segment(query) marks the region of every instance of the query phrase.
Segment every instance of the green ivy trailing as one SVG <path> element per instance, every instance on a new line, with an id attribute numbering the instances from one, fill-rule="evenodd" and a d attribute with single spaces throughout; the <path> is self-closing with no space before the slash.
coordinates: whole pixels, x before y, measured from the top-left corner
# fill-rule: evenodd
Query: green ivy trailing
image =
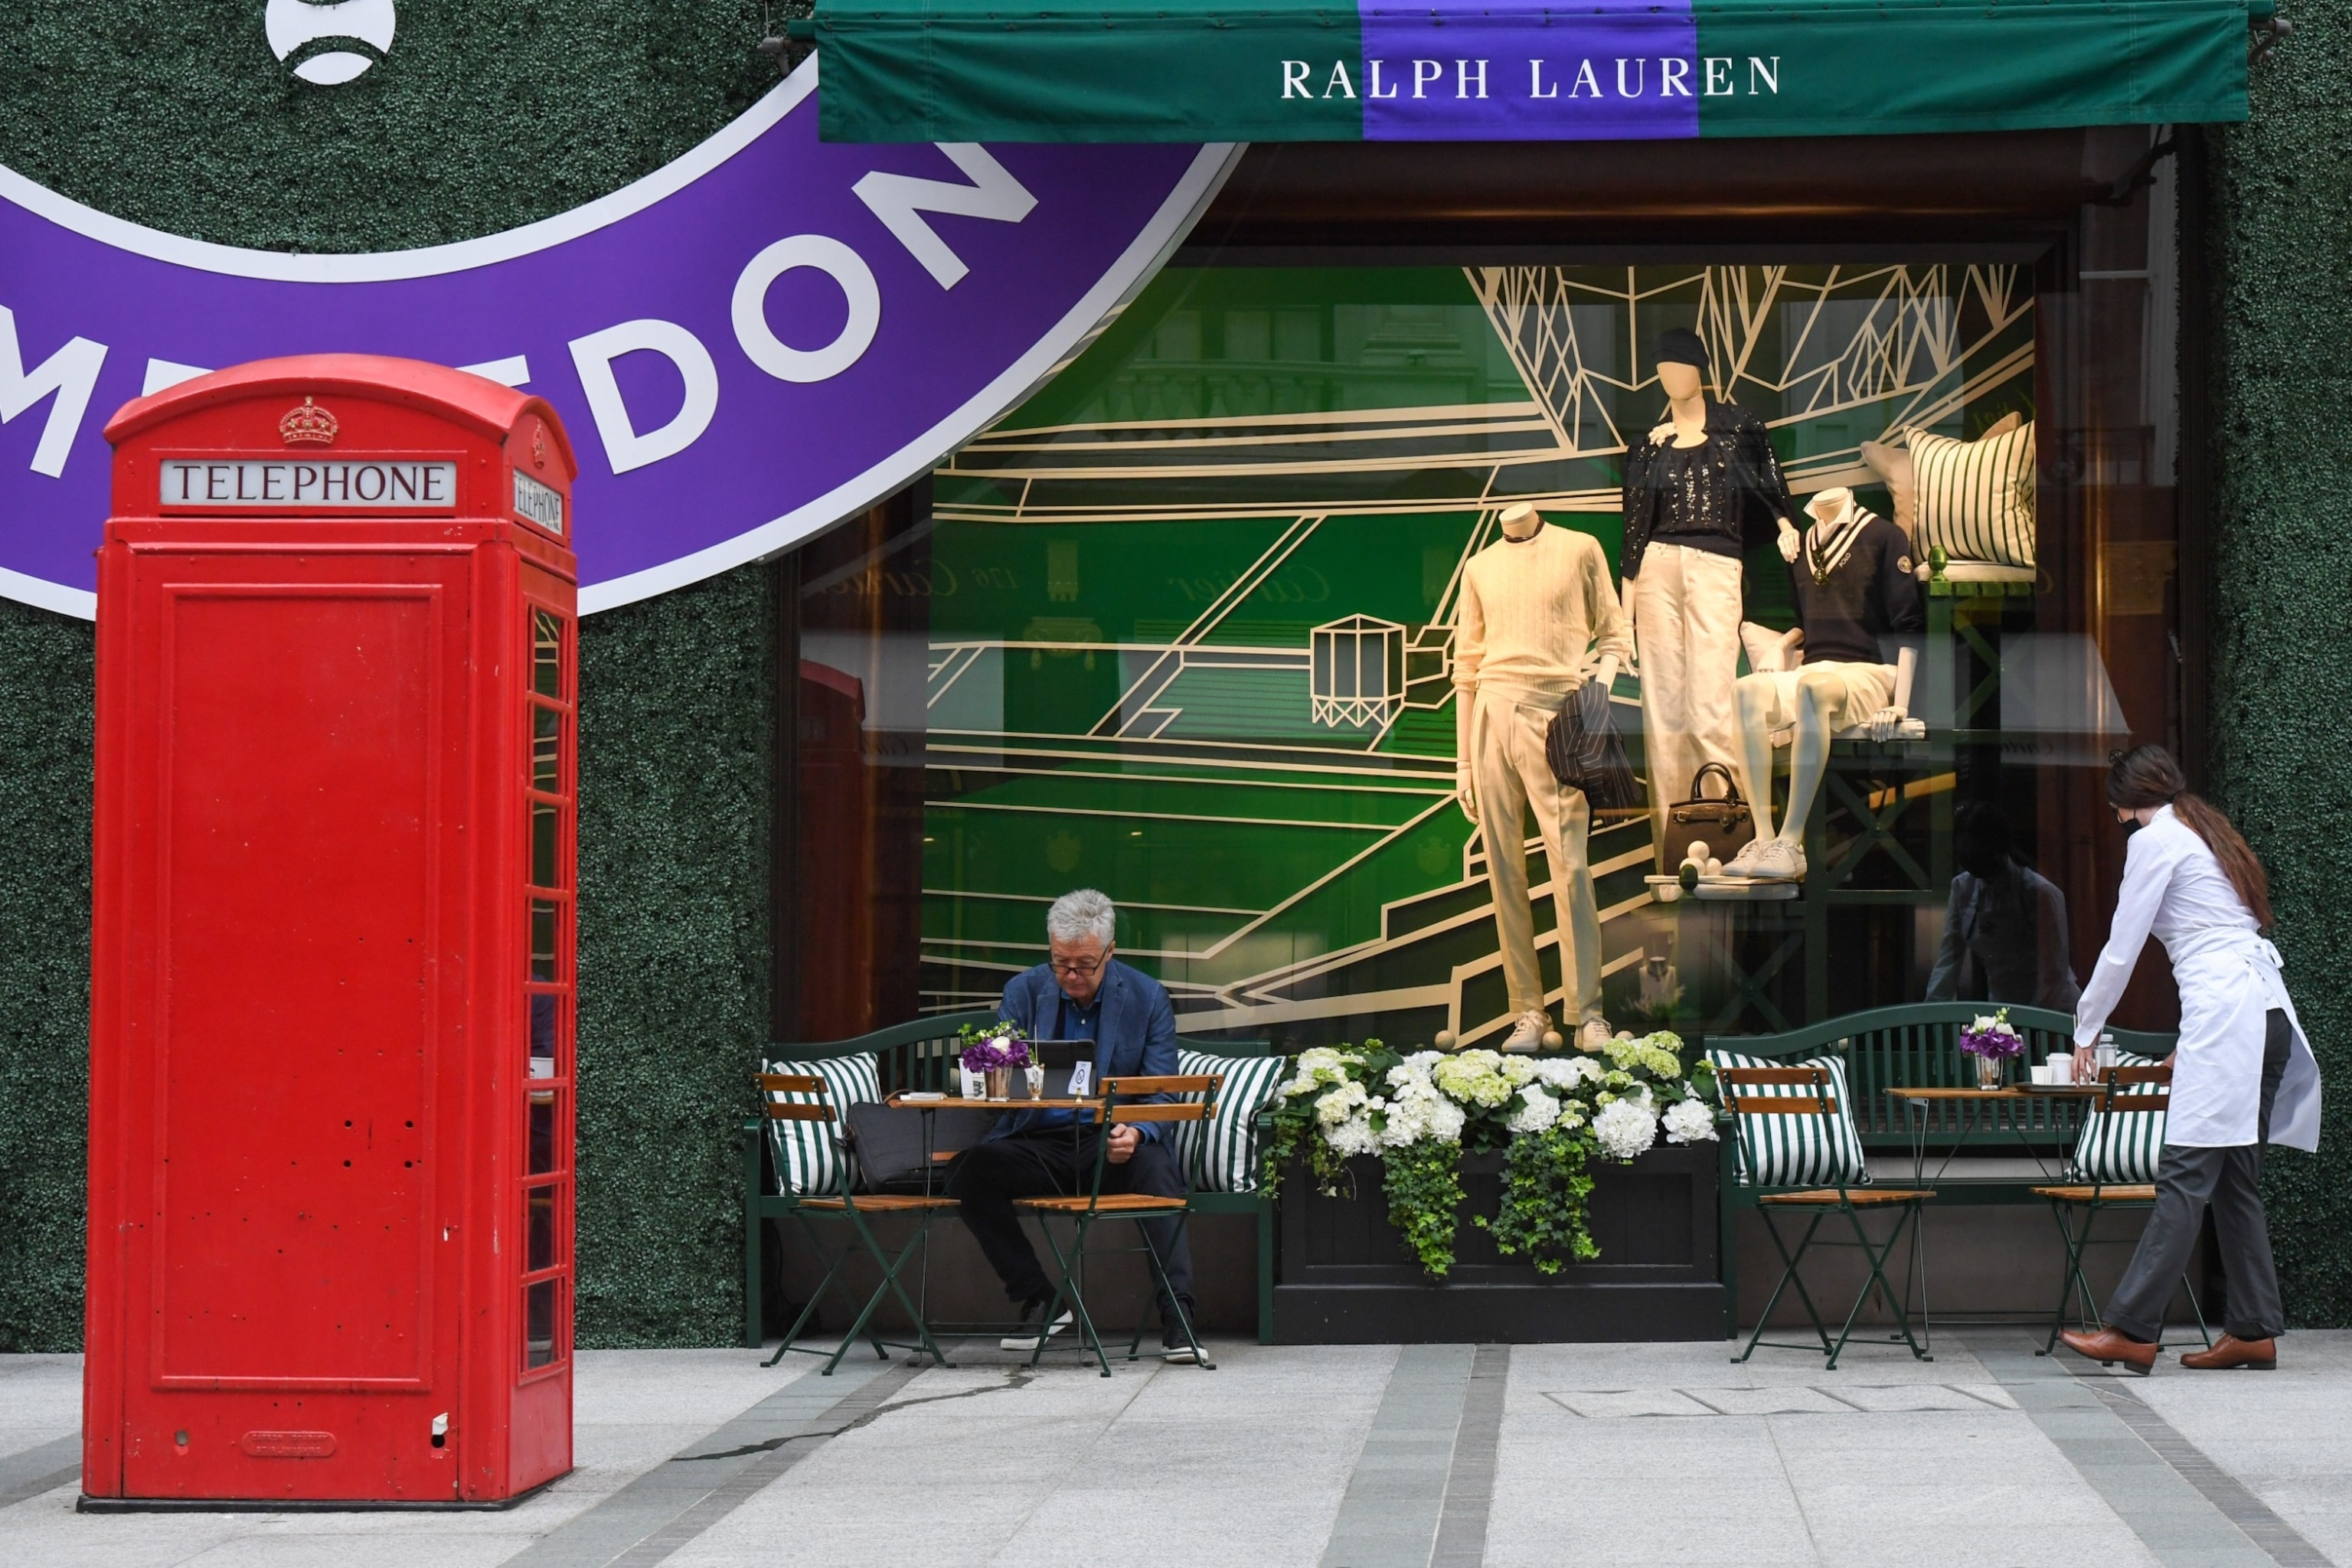
<path id="1" fill-rule="evenodd" d="M 1461 1144 L 1432 1138 L 1387 1152 L 1382 1163 L 1389 1220 L 1432 1279 L 1443 1279 L 1454 1265 L 1459 1212 L 1465 1197 L 1460 1176 Z"/>
<path id="2" fill-rule="evenodd" d="M 1567 1258 L 1587 1261 L 1600 1253 L 1588 1229 L 1588 1201 L 1595 1184 L 1586 1166 L 1598 1151 L 1589 1128 L 1565 1129 L 1557 1125 L 1540 1133 L 1517 1137 L 1510 1142 L 1506 1152 L 1503 1192 L 1496 1216 L 1477 1216 L 1475 1223 L 1491 1232 L 1498 1252 L 1507 1256 L 1528 1253 L 1537 1269 L 1548 1275 L 1559 1273 Z"/>

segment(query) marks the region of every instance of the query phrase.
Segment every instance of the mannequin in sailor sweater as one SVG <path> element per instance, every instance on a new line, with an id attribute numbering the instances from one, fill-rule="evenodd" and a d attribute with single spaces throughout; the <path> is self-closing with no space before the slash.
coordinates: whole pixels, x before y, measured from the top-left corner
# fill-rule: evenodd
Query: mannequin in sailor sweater
<path id="1" fill-rule="evenodd" d="M 1803 510 L 1814 521 L 1803 536 L 1784 539 L 1782 553 L 1790 560 L 1801 628 L 1803 663 L 1789 670 L 1760 670 L 1738 680 L 1736 695 L 1740 728 L 1743 786 L 1756 816 L 1756 836 L 1724 869 L 1727 875 L 1801 880 L 1807 872 L 1800 840 L 1825 770 L 1830 741 L 1842 729 L 1865 723 L 1877 742 L 1891 739 L 1907 713 L 1916 651 L 1905 645 L 1894 665 L 1881 662 L 1893 637 L 1923 630 L 1924 611 L 1906 537 L 1891 523 L 1854 503 L 1850 489 L 1822 490 Z M 1770 786 L 1775 732 L 1794 727 L 1789 800 L 1779 831 L 1773 831 Z"/>
<path id="2" fill-rule="evenodd" d="M 1464 813 L 1483 830 L 1514 1029 L 1500 1048 L 1526 1052 L 1556 1043 L 1537 952 L 1525 852 L 1524 816 L 1532 807 L 1551 869 L 1556 923 L 1562 939 L 1561 979 L 1580 1048 L 1596 1051 L 1611 1034 L 1601 1010 L 1601 942 L 1586 847 L 1591 817 L 1584 795 L 1555 780 L 1546 759 L 1546 731 L 1566 700 L 1583 701 L 1596 721 L 1630 647 L 1601 547 L 1588 535 L 1548 526 L 1535 509 L 1521 503 L 1501 514 L 1502 539 L 1474 557 L 1464 573 L 1453 658 L 1457 716 L 1457 793 Z"/>

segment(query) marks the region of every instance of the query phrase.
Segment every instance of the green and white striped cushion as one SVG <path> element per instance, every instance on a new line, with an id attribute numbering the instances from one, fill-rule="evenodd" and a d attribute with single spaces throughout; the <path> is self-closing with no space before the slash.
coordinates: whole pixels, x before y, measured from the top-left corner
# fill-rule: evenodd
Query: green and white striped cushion
<path id="1" fill-rule="evenodd" d="M 2069 1165 L 2069 1180 L 2078 1183 L 2142 1184 L 2155 1182 L 2164 1141 L 2167 1117 L 2165 1111 L 2121 1111 L 2110 1114 L 2099 1111 L 2093 1101 Z M 2153 1059 L 2118 1052 L 2117 1066 L 2153 1066 Z M 2152 1091 L 2168 1096 L 2168 1085 L 2131 1085 L 2133 1095 Z"/>
<path id="2" fill-rule="evenodd" d="M 1921 554 L 1940 544 L 1949 559 L 2032 568 L 2035 563 L 2035 426 L 2029 421 L 2012 431 L 1970 442 L 1914 430 L 1907 440 L 1913 466 L 1917 548 Z"/>
<path id="3" fill-rule="evenodd" d="M 877 1055 L 871 1052 L 813 1061 L 774 1061 L 764 1068 L 770 1073 L 821 1077 L 827 1084 L 835 1121 L 770 1121 L 776 1172 L 784 1191 L 796 1194 L 840 1194 L 844 1163 L 833 1141 L 844 1132 L 847 1109 L 850 1104 L 881 1100 Z M 811 1103 L 819 1100 L 815 1094 L 779 1094 L 770 1097 L 779 1103 Z"/>
<path id="4" fill-rule="evenodd" d="M 1726 1068 L 1826 1068 L 1830 1073 L 1838 1110 L 1833 1118 L 1814 1114 L 1744 1118 L 1735 1140 L 1738 1181 L 1743 1185 L 1800 1187 L 1831 1184 L 1864 1184 L 1870 1180 L 1852 1111 L 1842 1062 L 1825 1056 L 1795 1062 L 1711 1049 L 1706 1055 L 1718 1072 Z M 1749 1097 L 1778 1097 L 1812 1092 L 1802 1085 L 1747 1086 L 1741 1092 Z M 1728 1106 L 1728 1087 L 1717 1077 L 1718 1094 Z M 1751 1144 L 1759 1170 L 1748 1170 Z"/>
<path id="5" fill-rule="evenodd" d="M 1180 1049 L 1178 1072 L 1184 1075 L 1223 1075 L 1224 1080 L 1214 1110 L 1205 1121 L 1172 1124 L 1176 1153 L 1194 1191 L 1246 1193 L 1256 1190 L 1260 1177 L 1255 1116 L 1285 1077 L 1287 1060 L 1280 1056 L 1244 1058 Z"/>

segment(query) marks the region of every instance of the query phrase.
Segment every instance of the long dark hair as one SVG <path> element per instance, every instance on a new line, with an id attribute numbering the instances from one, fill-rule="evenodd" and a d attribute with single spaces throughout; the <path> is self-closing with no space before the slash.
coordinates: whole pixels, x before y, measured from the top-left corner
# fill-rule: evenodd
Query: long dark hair
<path id="1" fill-rule="evenodd" d="M 2266 874 L 2254 852 L 2221 810 L 2188 789 L 2185 775 L 2174 757 L 2161 745 L 2144 745 L 2117 755 L 2111 764 L 2105 794 L 2111 805 L 2127 810 L 2171 805 L 2177 817 L 2204 840 L 2259 927 L 2266 930 L 2273 923 Z"/>

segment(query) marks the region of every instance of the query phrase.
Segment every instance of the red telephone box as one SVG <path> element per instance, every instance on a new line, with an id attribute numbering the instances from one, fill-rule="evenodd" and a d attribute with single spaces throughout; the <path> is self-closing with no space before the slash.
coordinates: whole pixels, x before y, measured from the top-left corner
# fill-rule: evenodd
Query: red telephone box
<path id="1" fill-rule="evenodd" d="M 324 354 L 255 363 L 133 401 L 114 416 L 113 510 L 100 552 L 84 1489 L 86 1507 L 184 1500 L 315 1500 L 497 1507 L 571 1468 L 575 622 L 570 444 L 545 402 L 470 374 L 405 360 Z"/>

